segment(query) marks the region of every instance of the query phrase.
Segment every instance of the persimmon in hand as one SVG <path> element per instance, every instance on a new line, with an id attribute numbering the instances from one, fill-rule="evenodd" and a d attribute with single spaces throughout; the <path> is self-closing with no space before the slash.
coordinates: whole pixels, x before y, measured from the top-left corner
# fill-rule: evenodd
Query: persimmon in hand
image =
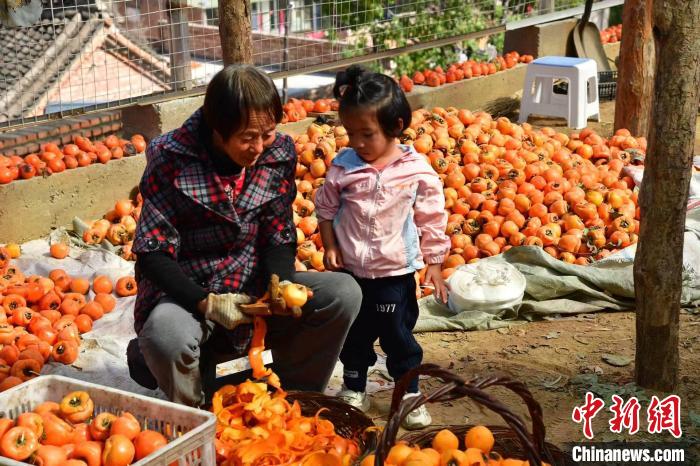
<path id="1" fill-rule="evenodd" d="M 307 302 L 308 298 L 313 297 L 313 292 L 308 288 L 306 286 L 294 283 L 290 283 L 285 285 L 281 284 L 280 287 L 283 298 L 288 308 L 295 307 L 301 307 Z"/>

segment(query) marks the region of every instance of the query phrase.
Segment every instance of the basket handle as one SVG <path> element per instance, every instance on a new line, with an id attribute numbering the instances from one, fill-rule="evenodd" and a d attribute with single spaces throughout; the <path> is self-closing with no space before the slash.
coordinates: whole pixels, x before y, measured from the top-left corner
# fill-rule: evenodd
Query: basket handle
<path id="1" fill-rule="evenodd" d="M 393 416 L 398 410 L 404 396 L 407 393 L 410 382 L 415 378 L 421 375 L 427 375 L 433 377 L 440 378 L 448 382 L 453 382 L 457 384 L 466 384 L 467 380 L 458 375 L 444 369 L 434 364 L 423 364 L 410 370 L 400 379 L 396 382 L 393 394 L 389 417 Z M 440 398 L 432 398 L 431 401 L 447 401 L 461 397 L 448 391 L 437 396 Z"/>
<path id="2" fill-rule="evenodd" d="M 521 398 L 527 406 L 532 423 L 532 440 L 537 451 L 544 456 L 547 461 L 552 464 L 553 460 L 545 447 L 546 430 L 543 419 L 543 412 L 540 404 L 537 402 L 525 383 L 518 381 L 506 376 L 494 376 L 492 377 L 476 378 L 468 382 L 482 389 L 494 386 L 501 386 L 510 390 Z"/>
<path id="3" fill-rule="evenodd" d="M 546 430 L 544 425 L 542 408 L 524 383 L 517 381 L 505 376 L 495 377 L 477 377 L 467 381 L 461 377 L 453 373 L 443 369 L 436 365 L 426 364 L 419 367 L 419 375 L 428 375 L 454 381 L 460 384 L 468 383 L 482 389 L 494 386 L 502 386 L 509 389 L 521 398 L 527 406 L 532 423 L 532 435 L 535 445 L 540 452 L 544 451 L 544 446 L 546 435 Z M 390 416 L 397 410 L 403 396 L 404 396 L 411 378 L 407 375 L 404 379 L 400 380 L 395 389 L 392 400 Z M 438 401 L 446 401 L 453 398 L 444 398 Z"/>
<path id="4" fill-rule="evenodd" d="M 469 397 L 500 415 L 506 423 L 518 437 L 531 465 L 540 466 L 544 432 L 544 425 L 535 427 L 539 436 L 535 445 L 523 421 L 501 402 L 487 393 L 483 389 L 490 386 L 501 385 L 514 391 L 526 401 L 533 417 L 533 425 L 542 424 L 541 408 L 523 384 L 504 377 L 479 378 L 469 381 L 434 364 L 424 364 L 409 371 L 397 382 L 393 395 L 389 419 L 380 439 L 375 456 L 375 466 L 382 466 L 389 451 L 394 444 L 401 422 L 411 411 L 428 402 L 441 402 L 465 397 Z M 427 375 L 440 378 L 446 381 L 444 385 L 426 394 L 410 398 L 402 401 L 411 380 L 420 375 Z"/>

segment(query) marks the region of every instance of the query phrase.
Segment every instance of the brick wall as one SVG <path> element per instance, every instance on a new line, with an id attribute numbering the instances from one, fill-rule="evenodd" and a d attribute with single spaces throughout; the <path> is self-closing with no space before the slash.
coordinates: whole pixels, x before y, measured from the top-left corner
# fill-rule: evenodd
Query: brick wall
<path id="1" fill-rule="evenodd" d="M 317 64 L 330 62 L 342 58 L 341 54 L 346 45 L 328 41 L 295 36 L 290 36 L 288 40 L 288 61 L 290 65 L 290 69 L 294 69 Z M 189 23 L 189 48 L 195 58 L 215 60 L 220 60 L 222 56 L 218 27 L 197 23 Z M 284 39 L 280 36 L 257 33 L 253 33 L 254 63 L 259 66 L 279 64 L 283 63 L 283 49 Z M 161 44 L 167 53 L 170 47 L 170 31 L 168 27 L 163 26 L 159 28 L 151 27 L 145 32 L 149 34 L 149 39 L 154 41 L 164 39 Z"/>
<path id="2" fill-rule="evenodd" d="M 121 110 L 110 111 L 73 117 L 69 117 L 24 128 L 0 133 L 0 155 L 17 155 L 21 156 L 40 151 L 42 144 L 51 142 L 60 145 L 70 143 L 74 135 L 81 135 L 85 137 L 102 139 L 108 135 L 120 131 L 122 127 L 121 116 Z"/>
<path id="3" fill-rule="evenodd" d="M 126 26 L 130 33 L 148 41 L 158 50 L 168 54 L 170 47 L 170 32 L 165 0 L 144 0 L 139 3 L 139 15 L 128 15 L 122 6 L 120 13 L 125 16 Z M 342 43 L 333 44 L 328 41 L 291 35 L 288 39 L 288 61 L 291 69 L 329 62 L 339 59 L 345 47 Z M 189 21 L 189 47 L 194 57 L 203 59 L 220 60 L 222 56 L 217 26 L 210 26 L 203 22 L 204 11 L 197 8 L 186 8 Z M 261 66 L 279 64 L 283 63 L 283 36 L 253 32 L 254 63 Z"/>
<path id="4" fill-rule="evenodd" d="M 334 43 L 326 40 L 312 39 L 300 37 L 289 37 L 287 45 L 289 69 L 293 69 L 335 61 L 342 58 L 342 52 L 345 48 L 344 44 Z M 253 33 L 254 47 L 254 61 L 258 65 L 282 64 L 284 57 L 284 37 Z"/>
<path id="5" fill-rule="evenodd" d="M 189 23 L 189 49 L 193 52 L 192 55 L 197 58 L 216 60 L 222 60 L 222 54 L 218 27 L 193 23 Z"/>
<path id="6" fill-rule="evenodd" d="M 288 60 L 291 69 L 334 61 L 340 58 L 340 54 L 344 48 L 343 44 L 332 43 L 330 41 L 291 36 L 288 39 Z M 195 56 L 210 59 L 221 59 L 221 51 L 218 27 L 193 23 L 189 23 L 190 38 L 190 48 Z M 255 65 L 268 65 L 279 64 L 283 62 L 284 40 L 282 36 L 263 34 L 253 32 L 254 61 Z"/>

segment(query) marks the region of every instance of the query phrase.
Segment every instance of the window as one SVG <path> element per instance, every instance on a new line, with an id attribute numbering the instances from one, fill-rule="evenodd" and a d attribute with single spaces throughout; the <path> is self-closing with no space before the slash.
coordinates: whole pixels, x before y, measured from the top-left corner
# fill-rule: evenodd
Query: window
<path id="1" fill-rule="evenodd" d="M 214 26 L 218 26 L 219 22 L 219 14 L 218 7 L 214 7 L 216 8 L 206 8 L 205 11 L 207 19 L 207 24 L 210 25 Z"/>

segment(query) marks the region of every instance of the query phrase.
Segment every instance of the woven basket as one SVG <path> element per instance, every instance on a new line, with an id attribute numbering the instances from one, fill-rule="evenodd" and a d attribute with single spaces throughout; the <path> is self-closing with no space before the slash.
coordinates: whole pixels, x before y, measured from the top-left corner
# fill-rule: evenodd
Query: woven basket
<path id="1" fill-rule="evenodd" d="M 397 384 L 393 394 L 389 420 L 379 440 L 375 458 L 375 466 L 382 466 L 389 451 L 395 443 L 400 424 L 409 412 L 428 402 L 441 402 L 462 398 L 466 396 L 500 415 L 508 426 L 489 426 L 496 440 L 494 450 L 503 456 L 528 460 L 531 466 L 540 466 L 543 460 L 553 466 L 573 464 L 564 453 L 553 445 L 545 443 L 545 430 L 541 408 L 524 383 L 505 377 L 474 378 L 469 381 L 436 365 L 425 364 L 408 372 Z M 527 405 L 532 422 L 532 435 L 530 435 L 523 421 L 501 402 L 484 391 L 487 387 L 501 386 L 509 389 L 519 396 Z M 404 435 L 401 440 L 423 447 L 429 447 L 436 432 L 442 429 L 448 429 L 460 438 L 460 447 L 464 448 L 463 440 L 464 434 L 472 425 L 452 425 Z M 442 386 L 428 393 L 402 401 L 411 380 L 420 375 L 427 375 L 440 378 L 445 382 Z"/>
<path id="2" fill-rule="evenodd" d="M 290 402 L 298 401 L 304 416 L 312 417 L 321 409 L 326 408 L 321 416 L 334 424 L 336 432 L 341 436 L 347 439 L 351 439 L 359 442 L 361 450 L 364 444 L 364 434 L 367 429 L 375 426 L 374 422 L 360 410 L 342 401 L 337 398 L 314 392 L 308 392 L 292 391 L 288 393 L 287 398 Z"/>

